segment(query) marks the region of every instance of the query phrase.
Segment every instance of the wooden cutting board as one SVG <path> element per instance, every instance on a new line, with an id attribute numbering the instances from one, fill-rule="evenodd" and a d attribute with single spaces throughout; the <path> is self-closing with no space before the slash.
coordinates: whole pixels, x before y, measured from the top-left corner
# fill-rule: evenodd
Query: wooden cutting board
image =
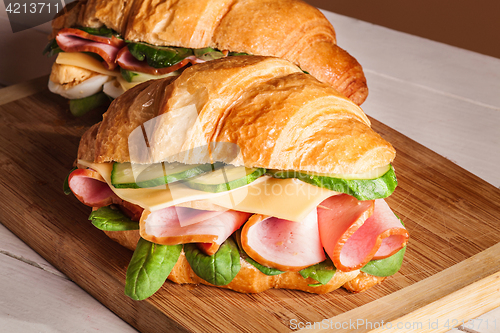
<path id="1" fill-rule="evenodd" d="M 366 332 L 388 322 L 406 332 L 445 331 L 500 305 L 500 190 L 385 125 L 373 120 L 373 128 L 394 145 L 398 153 L 394 164 L 400 185 L 387 201 L 405 223 L 411 235 L 402 270 L 379 286 L 360 294 L 351 294 L 342 289 L 326 295 L 315 295 L 291 290 L 273 290 L 251 295 L 203 286 L 181 286 L 168 282 L 151 298 L 137 303 L 124 295 L 125 272 L 132 253 L 113 242 L 87 220 L 90 210 L 71 195 L 66 197 L 62 191 L 63 180 L 72 167 L 80 137 L 88 127 L 100 120 L 100 110 L 81 118 L 74 118 L 69 114 L 67 101 L 45 90 L 46 78 L 0 90 L 0 199 L 2 203 L 0 222 L 75 282 L 131 325 L 144 332 L 164 331 L 197 332 L 221 331 L 266 332 L 284 332 L 306 327 L 316 322 L 315 332 L 329 327 L 339 332 Z"/>

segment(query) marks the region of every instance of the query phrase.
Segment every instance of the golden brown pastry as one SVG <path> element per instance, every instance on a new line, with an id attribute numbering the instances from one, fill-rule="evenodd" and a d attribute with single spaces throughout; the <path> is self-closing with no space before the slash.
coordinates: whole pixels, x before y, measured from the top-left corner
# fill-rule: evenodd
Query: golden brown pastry
<path id="1" fill-rule="evenodd" d="M 129 151 L 134 151 L 134 147 L 128 147 L 129 136 L 136 127 L 155 117 L 154 131 L 149 134 L 150 148 L 147 155 L 134 154 L 135 163 L 152 163 L 161 161 L 180 162 L 193 164 L 210 162 L 209 156 L 201 154 L 194 156 L 183 155 L 184 152 L 212 141 L 231 142 L 238 146 L 240 153 L 236 160 L 231 160 L 233 164 L 284 170 L 288 169 L 329 173 L 363 173 L 391 163 L 395 156 L 395 149 L 371 129 L 369 120 L 360 108 L 329 86 L 300 71 L 297 67 L 287 61 L 276 58 L 252 56 L 241 56 L 204 63 L 189 68 L 170 85 L 170 79 L 150 81 L 134 88 L 114 102 L 104 116 L 97 134 L 95 161 L 99 163 L 114 161 L 121 162 L 130 161 Z M 166 124 L 173 118 L 178 117 L 186 117 L 174 123 Z M 224 161 L 224 154 L 217 154 L 218 160 Z M 189 118 L 189 114 L 195 114 L 197 118 Z M 303 142 L 310 142 L 306 148 Z M 354 132 L 358 135 L 347 135 Z"/>
<path id="2" fill-rule="evenodd" d="M 353 279 L 345 283 L 343 287 L 349 291 L 355 293 L 363 292 L 372 287 L 383 282 L 387 277 L 382 277 L 374 276 L 363 272 L 359 272 L 361 273 Z"/>
<path id="3" fill-rule="evenodd" d="M 97 28 L 104 25 L 118 32 L 127 40 L 135 42 L 144 42 L 155 45 L 194 48 L 211 47 L 217 49 L 256 55 L 275 56 L 289 60 L 321 81 L 328 83 L 359 105 L 367 98 L 368 90 L 362 68 L 356 60 L 336 44 L 335 31 L 330 23 L 319 10 L 299 0 L 181 0 L 177 1 L 125 0 L 83 0 L 71 5 L 65 12 L 54 20 L 52 39 L 61 28 L 79 26 Z"/>

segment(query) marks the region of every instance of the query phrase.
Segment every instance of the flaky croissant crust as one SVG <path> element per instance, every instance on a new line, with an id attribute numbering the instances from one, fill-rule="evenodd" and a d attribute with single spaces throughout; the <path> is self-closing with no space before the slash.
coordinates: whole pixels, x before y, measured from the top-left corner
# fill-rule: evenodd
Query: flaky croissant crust
<path id="1" fill-rule="evenodd" d="M 145 42 L 156 45 L 196 48 L 210 47 L 255 55 L 274 56 L 286 59 L 294 63 L 320 80 L 328 83 L 359 105 L 366 99 L 368 92 L 366 81 L 362 68 L 356 60 L 344 50 L 336 45 L 335 29 L 319 10 L 300 0 L 124 0 L 82 0 L 67 7 L 63 14 L 54 19 L 52 37 L 62 28 L 78 25 L 90 27 L 99 27 L 104 25 L 117 31 L 127 40 L 138 42 Z"/>
<path id="2" fill-rule="evenodd" d="M 114 161 L 118 162 L 155 163 L 163 161 L 193 164 L 221 161 L 232 164 L 272 169 L 351 174 L 362 173 L 391 163 L 396 155 L 392 146 L 371 129 L 369 120 L 360 108 L 328 85 L 320 82 L 310 75 L 302 73 L 298 67 L 282 59 L 256 56 L 239 56 L 226 58 L 192 66 L 186 70 L 175 80 L 170 78 L 146 82 L 133 88 L 115 100 L 104 115 L 102 123 L 83 136 L 78 157 L 100 163 Z M 211 157 L 206 150 L 198 150 L 211 142 L 226 143 L 211 147 Z M 134 137 L 143 140 L 143 145 L 134 143 Z M 148 142 L 144 143 L 144 132 Z"/>

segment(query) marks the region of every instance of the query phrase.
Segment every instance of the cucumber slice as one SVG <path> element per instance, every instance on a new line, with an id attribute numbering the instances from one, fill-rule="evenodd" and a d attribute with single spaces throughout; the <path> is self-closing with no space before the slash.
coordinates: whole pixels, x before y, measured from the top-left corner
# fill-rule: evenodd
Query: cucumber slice
<path id="1" fill-rule="evenodd" d="M 209 164 L 192 165 L 175 162 L 171 163 L 143 164 L 145 165 L 137 164 L 132 165 L 127 161 L 126 163 L 114 163 L 111 175 L 111 183 L 116 188 L 148 188 L 175 182 L 181 180 L 188 179 L 222 166 L 222 163 L 216 163 L 215 165 Z"/>
<path id="2" fill-rule="evenodd" d="M 165 74 L 160 75 L 156 75 L 138 72 L 128 70 L 121 68 L 120 71 L 123 78 L 128 82 L 134 82 L 139 83 L 151 80 L 159 79 L 171 76 L 176 76 L 180 75 L 180 71 L 175 71 Z"/>
<path id="3" fill-rule="evenodd" d="M 372 179 L 346 179 L 330 177 L 326 175 L 295 171 L 289 171 L 269 170 L 266 172 L 276 178 L 296 178 L 313 185 L 329 189 L 334 191 L 348 194 L 353 196 L 359 200 L 371 200 L 388 197 L 393 193 L 397 185 L 397 181 L 394 169 L 391 164 L 388 171 L 378 178 Z"/>
<path id="4" fill-rule="evenodd" d="M 109 97 L 101 91 L 93 95 L 86 97 L 78 99 L 72 99 L 68 102 L 70 102 L 70 111 L 73 116 L 82 116 L 88 112 L 100 106 L 111 103 Z"/>
<path id="5" fill-rule="evenodd" d="M 236 167 L 236 166 L 227 165 L 222 168 L 216 170 L 212 172 L 204 174 L 195 178 L 187 180 L 185 184 L 190 187 L 196 189 L 207 192 L 217 193 L 234 189 L 248 184 L 254 181 L 265 173 L 265 169 L 259 168 Z"/>
<path id="6" fill-rule="evenodd" d="M 145 169 L 150 165 L 146 164 L 143 165 L 139 164 L 134 164 L 134 170 L 130 162 L 126 162 L 124 163 L 114 163 L 113 168 L 111 174 L 111 184 L 116 188 L 140 188 L 136 183 L 134 172 L 138 175 Z"/>

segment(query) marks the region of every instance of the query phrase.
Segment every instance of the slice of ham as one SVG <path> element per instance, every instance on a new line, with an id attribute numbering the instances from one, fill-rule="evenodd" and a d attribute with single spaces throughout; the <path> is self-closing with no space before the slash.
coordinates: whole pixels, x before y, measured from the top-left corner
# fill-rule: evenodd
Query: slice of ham
<path id="1" fill-rule="evenodd" d="M 91 207 L 101 207 L 110 205 L 118 198 L 101 176 L 96 171 L 89 169 L 76 169 L 68 176 L 68 184 L 71 190 L 78 200 L 84 204 Z"/>
<path id="2" fill-rule="evenodd" d="M 392 211 L 384 199 L 377 199 L 375 202 L 373 215 L 369 218 L 364 223 L 345 244 L 344 249 L 348 252 L 353 251 L 353 248 L 359 248 L 360 244 L 365 243 L 369 245 L 358 250 L 364 256 L 363 252 L 370 258 L 375 260 L 387 258 L 397 252 L 406 245 L 409 238 L 409 233 L 402 225 L 400 221 Z"/>
<path id="3" fill-rule="evenodd" d="M 385 258 L 395 253 L 405 246 L 409 237 L 408 233 L 383 199 L 378 199 L 374 201 L 359 201 L 353 197 L 344 194 L 328 198 L 322 202 L 318 211 L 319 228 L 321 240 L 327 253 L 337 268 L 342 271 L 351 271 L 359 269 L 371 260 Z"/>
<path id="4" fill-rule="evenodd" d="M 109 70 L 115 69 L 117 65 L 115 61 L 119 51 L 125 47 L 125 42 L 115 37 L 110 38 L 106 37 L 92 35 L 78 29 L 68 28 L 60 30 L 56 36 L 57 43 L 62 50 L 66 52 L 90 52 L 95 53 L 102 57 L 104 61 L 103 64 Z"/>
<path id="5" fill-rule="evenodd" d="M 316 264 L 325 260 L 323 248 L 321 244 L 318 227 L 317 212 L 315 208 L 302 222 L 295 222 L 257 214 L 252 216 L 242 229 L 241 234 L 241 244 L 245 252 L 253 259 L 263 265 L 285 271 L 298 271 L 306 267 Z"/>
<path id="6" fill-rule="evenodd" d="M 173 66 L 161 68 L 155 68 L 147 64 L 147 61 L 140 61 L 132 55 L 127 47 L 123 47 L 119 52 L 116 58 L 116 61 L 121 68 L 132 71 L 155 75 L 161 75 L 170 73 L 180 69 L 190 64 L 201 63 L 206 61 L 199 59 L 194 56 L 190 56 L 175 64 Z"/>
<path id="7" fill-rule="evenodd" d="M 182 227 L 198 223 L 202 221 L 210 219 L 215 217 L 221 214 L 225 213 L 225 211 L 210 211 L 190 208 L 184 207 L 175 207 L 179 223 Z"/>
<path id="8" fill-rule="evenodd" d="M 181 227 L 177 211 L 190 208 L 178 207 L 168 207 L 154 212 L 145 211 L 140 220 L 140 231 L 141 237 L 147 240 L 158 244 L 169 245 L 192 243 L 213 243 L 220 245 L 249 218 L 251 214 L 247 213 L 230 210 L 218 214 L 200 222 Z M 199 214 L 205 214 L 201 210 Z M 218 245 L 214 250 L 218 249 Z"/>
<path id="9" fill-rule="evenodd" d="M 90 169 L 76 169 L 68 176 L 68 184 L 71 190 L 77 199 L 84 204 L 93 208 L 97 208 L 114 204 L 120 206 L 121 210 L 130 218 L 135 221 L 139 221 L 143 211 L 141 207 L 131 203 L 122 200 L 116 195 L 98 172 Z"/>
<path id="10" fill-rule="evenodd" d="M 79 29 L 71 28 L 64 28 L 59 31 L 58 34 L 68 35 L 77 37 L 92 41 L 101 43 L 118 47 L 120 49 L 126 45 L 125 41 L 114 36 L 110 37 L 100 36 L 91 34 Z"/>

